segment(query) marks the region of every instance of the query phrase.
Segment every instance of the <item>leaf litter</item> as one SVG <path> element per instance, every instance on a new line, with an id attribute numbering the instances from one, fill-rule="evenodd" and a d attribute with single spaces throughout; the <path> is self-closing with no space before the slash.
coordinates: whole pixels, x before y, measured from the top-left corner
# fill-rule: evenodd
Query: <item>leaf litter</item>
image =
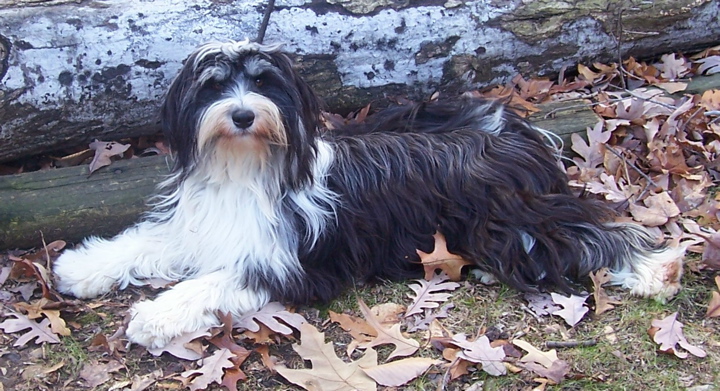
<path id="1" fill-rule="evenodd" d="M 583 135 L 574 135 L 569 146 L 578 155 L 568 169 L 569 183 L 613 204 L 622 219 L 633 219 L 688 245 L 689 250 L 700 255 L 700 261 L 690 266 L 697 272 L 720 268 L 720 229 L 718 200 L 710 195 L 714 183 L 720 179 L 717 157 L 720 152 L 720 91 L 714 90 L 681 98 L 668 97 L 650 88 L 622 91 L 607 89 L 626 72 L 648 85 L 682 93 L 687 76 L 720 72 L 717 49 L 689 59 L 676 55 L 664 56 L 657 64 L 645 64 L 629 58 L 620 66 L 599 64 L 578 67 L 577 79 L 562 78 L 557 83 L 544 79 L 514 78 L 508 85 L 483 92 L 473 91 L 468 95 L 507 99 L 516 103 L 523 115 L 538 111 L 536 104 L 584 95 L 593 88 L 596 100 L 591 107 L 603 119 Z M 410 283 L 406 313 L 386 316 L 375 315 L 363 304 L 358 304 L 365 319 L 350 313 L 328 313 L 331 320 L 343 328 L 364 353 L 359 360 L 349 358 L 361 354 L 348 349 L 346 359 L 334 358 L 347 365 L 357 365 L 369 390 L 378 384 L 398 388 L 434 367 L 448 372 L 429 377 L 441 382 L 473 374 L 474 366 L 488 374 L 508 376 L 507 372 L 531 373 L 541 385 L 561 383 L 570 373 L 570 365 L 553 350 L 544 352 L 518 338 L 507 340 L 494 338 L 483 326 L 472 341 L 440 323 L 455 316 L 451 295 L 459 287 L 441 289 L 455 284 L 438 278 L 438 269 L 457 281 L 468 262 L 448 251 L 442 234 L 436 233 L 433 253 L 418 252 L 426 271 L 426 279 Z M 236 320 L 234 325 L 182 337 L 175 347 L 157 353 L 160 360 L 179 360 L 182 364 L 164 374 L 150 371 L 143 375 L 130 374 L 115 386 L 141 390 L 159 382 L 182 380 L 187 388 L 201 390 L 214 383 L 232 390 L 249 379 L 242 369 L 252 351 L 245 348 L 249 343 L 265 362 L 250 367 L 255 377 L 279 361 L 272 351 L 298 338 L 318 352 L 325 337 L 301 315 L 273 302 L 270 306 Z M 35 253 L 12 252 L 6 259 L 11 262 L 0 270 L 0 285 L 16 311 L 5 310 L 5 320 L 0 325 L 8 337 L 15 337 L 15 346 L 62 343 L 64 335 L 84 326 L 63 319 L 74 314 L 92 314 L 104 320 L 107 314 L 63 300 L 52 291 L 46 265 L 60 250 L 53 245 Z M 575 328 L 567 332 L 576 334 L 579 321 L 587 317 L 586 297 L 551 294 L 527 294 L 528 308 L 540 323 L 557 315 Z M 682 358 L 706 356 L 705 350 L 688 342 L 676 314 L 651 321 L 650 336 L 658 345 L 658 351 Z M 606 292 L 607 275 L 600 270 L 592 275 L 595 312 L 592 322 L 607 315 L 619 302 Z M 123 335 L 109 337 L 96 332 L 96 344 L 113 357 L 91 362 L 116 366 L 115 360 L 138 352 L 118 348 Z M 439 338 L 457 342 L 442 348 L 444 360 L 426 356 L 423 345 Z M 370 113 L 370 105 L 344 119 L 332 114 L 325 124 L 363 122 Z M 717 318 L 720 299 L 718 292 L 708 290 L 707 319 Z M 37 367 L 48 378 L 64 370 L 67 364 Z M 388 344 L 396 348 L 391 355 L 380 361 L 374 347 Z M 500 356 L 514 345 L 528 352 L 524 357 Z M 124 145 L 98 144 L 101 149 L 117 154 Z M 122 375 L 123 370 L 106 370 L 112 379 Z M 612 342 L 623 331 L 611 329 Z M 35 297 L 40 286 L 44 302 Z M 23 291 L 22 302 L 13 293 Z M 407 354 L 396 351 L 406 344 Z M 112 324 L 121 331 L 123 322 Z M 720 290 L 720 277 L 715 278 Z"/>

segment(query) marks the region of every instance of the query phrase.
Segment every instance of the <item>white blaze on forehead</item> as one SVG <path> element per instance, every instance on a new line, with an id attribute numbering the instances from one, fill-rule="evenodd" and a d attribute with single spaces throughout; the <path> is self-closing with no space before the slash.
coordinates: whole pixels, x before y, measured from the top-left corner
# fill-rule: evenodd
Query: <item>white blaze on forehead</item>
<path id="1" fill-rule="evenodd" d="M 247 40 L 241 41 L 215 42 L 206 43 L 196 50 L 196 54 L 193 67 L 197 68 L 204 59 L 210 56 L 221 54 L 233 61 L 244 55 L 262 52 L 270 53 L 277 52 L 283 45 L 264 45 L 253 42 Z"/>

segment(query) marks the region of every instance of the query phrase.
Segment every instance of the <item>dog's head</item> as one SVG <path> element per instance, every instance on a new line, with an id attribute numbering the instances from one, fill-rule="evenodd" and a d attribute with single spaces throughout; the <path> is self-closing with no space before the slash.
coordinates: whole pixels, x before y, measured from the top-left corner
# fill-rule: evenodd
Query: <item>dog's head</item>
<path id="1" fill-rule="evenodd" d="M 293 68 L 291 60 L 280 50 L 280 45 L 263 45 L 246 41 L 240 42 L 207 42 L 190 55 L 168 91 L 161 112 L 163 131 L 177 158 L 177 168 L 187 172 L 197 165 L 198 160 L 211 155 L 228 156 L 227 152 L 252 154 L 264 164 L 284 164 L 284 176 L 291 186 L 299 186 L 310 180 L 310 169 L 316 146 L 314 138 L 317 131 L 320 104 L 314 93 Z"/>

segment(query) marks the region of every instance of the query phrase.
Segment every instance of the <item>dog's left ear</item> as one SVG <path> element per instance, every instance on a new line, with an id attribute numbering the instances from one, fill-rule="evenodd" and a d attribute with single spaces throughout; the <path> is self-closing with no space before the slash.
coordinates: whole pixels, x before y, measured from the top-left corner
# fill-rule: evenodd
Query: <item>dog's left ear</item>
<path id="1" fill-rule="evenodd" d="M 289 115 L 287 126 L 294 130 L 287 133 L 289 145 L 286 156 L 286 175 L 292 187 L 297 189 L 312 182 L 312 166 L 317 148 L 316 139 L 318 133 L 322 103 L 312 89 L 303 79 L 295 68 L 291 59 L 285 53 L 275 52 L 273 56 L 273 63 L 286 77 L 289 87 L 287 92 L 295 104 L 295 111 Z"/>
<path id="2" fill-rule="evenodd" d="M 283 74 L 288 76 L 298 96 L 293 98 L 298 104 L 297 110 L 301 113 L 303 120 L 303 124 L 307 131 L 314 133 L 318 127 L 320 114 L 323 104 L 310 86 L 301 76 L 294 65 L 294 61 L 289 58 L 285 53 L 276 53 L 273 59 L 276 66 L 281 70 Z"/>

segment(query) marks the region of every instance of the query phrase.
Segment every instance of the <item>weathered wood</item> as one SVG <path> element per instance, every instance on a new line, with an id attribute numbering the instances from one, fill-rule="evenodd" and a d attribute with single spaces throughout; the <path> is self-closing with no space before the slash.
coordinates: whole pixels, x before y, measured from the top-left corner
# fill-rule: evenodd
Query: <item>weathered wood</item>
<path id="1" fill-rule="evenodd" d="M 113 165 L 103 168 L 89 177 L 87 167 L 73 167 L 9 176 L 0 176 L 0 249 L 37 247 L 41 245 L 40 230 L 47 241 L 61 239 L 72 242 L 80 240 L 88 235 L 109 236 L 117 233 L 137 220 L 138 216 L 147 209 L 144 200 L 154 193 L 154 187 L 168 171 L 168 162 L 162 157 L 151 157 L 117 161 Z M 555 130 L 569 146 L 569 135 L 594 125 L 599 119 L 589 108 L 572 107 L 568 110 L 560 110 L 563 104 L 541 105 L 542 111 L 533 117 L 536 125 Z M 547 118 L 543 115 L 554 110 L 556 114 Z"/>
<path id="2" fill-rule="evenodd" d="M 155 192 L 156 184 L 170 171 L 165 157 L 148 157 L 119 161 L 89 176 L 87 166 L 56 169 L 9 176 L 0 176 L 0 249 L 42 246 L 40 231 L 47 241 L 59 239 L 76 241 L 90 235 L 105 236 L 114 235 L 137 220 L 146 207 L 145 200 Z"/>
<path id="3" fill-rule="evenodd" d="M 718 42 L 720 38 L 720 0 L 575 0 L 483 1 L 435 0 L 278 0 L 266 36 L 266 42 L 286 42 L 288 51 L 298 54 L 300 70 L 335 112 L 361 107 L 371 100 L 382 101 L 384 96 L 402 94 L 417 99 L 439 89 L 451 93 L 503 82 L 515 75 L 547 74 L 579 62 L 612 61 L 623 55 L 648 56 L 679 50 L 685 52 Z M 188 53 L 201 42 L 215 40 L 254 38 L 264 10 L 262 0 L 209 1 L 205 0 L 104 1 L 34 0 L 0 0 L 0 161 L 99 139 L 113 139 L 157 132 L 156 112 L 162 95 Z"/>

